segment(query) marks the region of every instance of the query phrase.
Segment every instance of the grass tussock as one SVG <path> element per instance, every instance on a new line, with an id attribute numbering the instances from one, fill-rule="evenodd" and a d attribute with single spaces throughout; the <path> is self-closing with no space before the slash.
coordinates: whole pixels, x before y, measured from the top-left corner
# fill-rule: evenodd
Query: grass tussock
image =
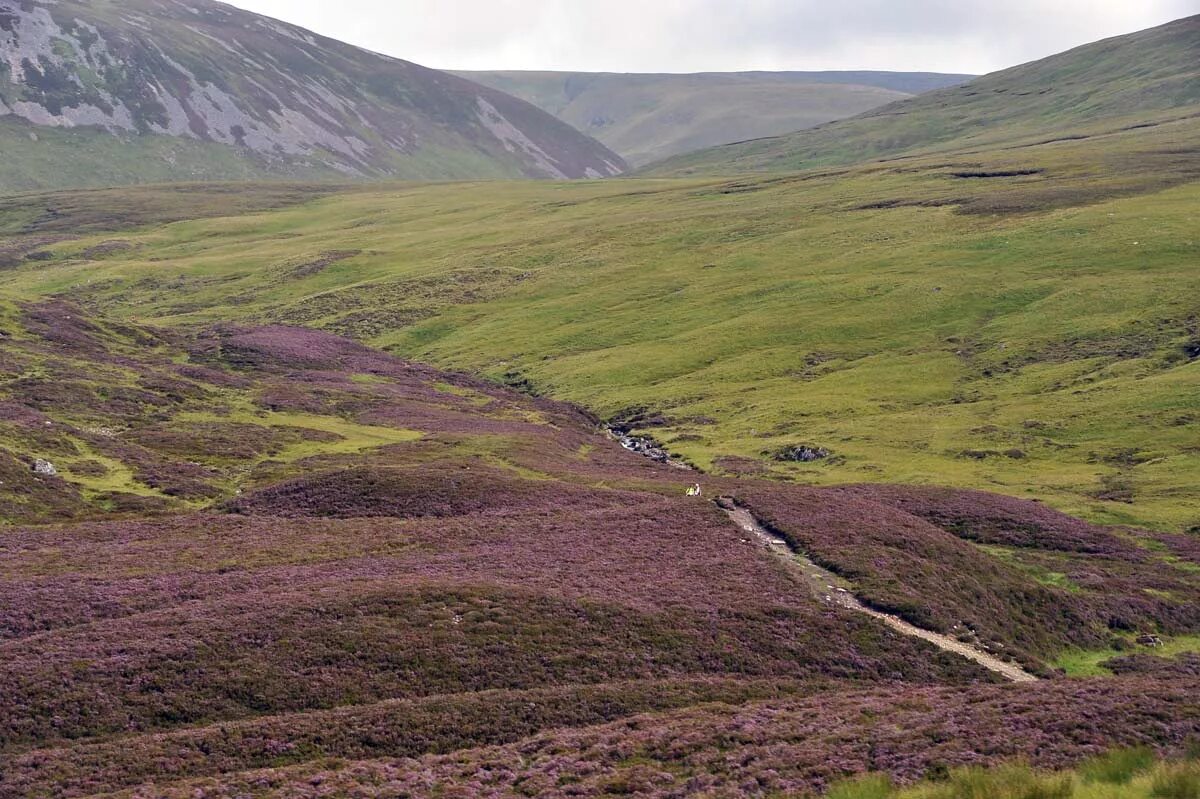
<path id="1" fill-rule="evenodd" d="M 826 795 L 828 799 L 1197 799 L 1200 795 L 1200 762 L 1193 760 L 1178 762 L 1160 760 L 1151 749 L 1133 748 L 1115 751 L 1088 761 L 1073 771 L 1052 772 L 1038 770 L 1023 764 L 1012 764 L 991 768 L 976 767 L 950 771 L 942 779 L 900 788 L 886 775 L 866 775 L 835 784 Z"/>

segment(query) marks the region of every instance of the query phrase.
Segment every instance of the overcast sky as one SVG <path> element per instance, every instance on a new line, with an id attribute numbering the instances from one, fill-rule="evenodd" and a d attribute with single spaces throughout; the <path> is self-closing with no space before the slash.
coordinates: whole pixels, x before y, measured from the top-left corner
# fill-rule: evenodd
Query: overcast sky
<path id="1" fill-rule="evenodd" d="M 546 69 L 631 72 L 856 69 L 982 73 L 1040 58 L 1078 45 L 1200 13 L 1200 0 L 233 0 L 237 6 L 292 22 L 337 39 L 429 66 L 447 69 Z"/>

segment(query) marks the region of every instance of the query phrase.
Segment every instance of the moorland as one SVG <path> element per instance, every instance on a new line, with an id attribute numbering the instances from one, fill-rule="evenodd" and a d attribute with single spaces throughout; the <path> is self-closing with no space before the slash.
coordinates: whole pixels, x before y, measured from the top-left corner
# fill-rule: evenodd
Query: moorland
<path id="1" fill-rule="evenodd" d="M 1200 331 L 1197 277 L 1200 141 L 1193 18 L 775 140 L 708 151 L 609 181 L 371 182 L 341 178 L 117 186 L 6 194 L 0 211 L 0 797 L 713 797 L 873 799 L 1184 799 L 1197 796 L 1200 729 Z M 82 140 L 120 149 L 121 138 L 89 128 Z"/>

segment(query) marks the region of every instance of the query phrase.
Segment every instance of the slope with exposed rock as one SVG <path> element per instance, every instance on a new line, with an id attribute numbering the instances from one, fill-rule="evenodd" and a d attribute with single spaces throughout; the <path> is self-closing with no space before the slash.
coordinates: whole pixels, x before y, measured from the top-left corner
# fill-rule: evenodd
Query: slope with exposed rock
<path id="1" fill-rule="evenodd" d="M 0 190 L 186 179 L 291 176 L 439 178 L 508 177 L 571 178 L 611 176 L 623 171 L 621 159 L 601 145 L 527 103 L 454 76 L 323 38 L 297 27 L 208 0 L 102 0 L 98 2 L 26 0 L 0 0 L 0 141 L 9 157 L 0 169 Z"/>

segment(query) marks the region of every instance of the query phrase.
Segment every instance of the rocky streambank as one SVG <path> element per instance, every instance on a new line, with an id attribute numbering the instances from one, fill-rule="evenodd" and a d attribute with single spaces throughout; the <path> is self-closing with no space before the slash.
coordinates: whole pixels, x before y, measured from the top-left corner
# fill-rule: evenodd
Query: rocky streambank
<path id="1" fill-rule="evenodd" d="M 650 438 L 631 435 L 628 430 L 612 427 L 607 428 L 609 435 L 618 441 L 622 447 L 629 451 L 682 470 L 695 471 L 694 467 L 677 459 L 657 442 Z"/>

